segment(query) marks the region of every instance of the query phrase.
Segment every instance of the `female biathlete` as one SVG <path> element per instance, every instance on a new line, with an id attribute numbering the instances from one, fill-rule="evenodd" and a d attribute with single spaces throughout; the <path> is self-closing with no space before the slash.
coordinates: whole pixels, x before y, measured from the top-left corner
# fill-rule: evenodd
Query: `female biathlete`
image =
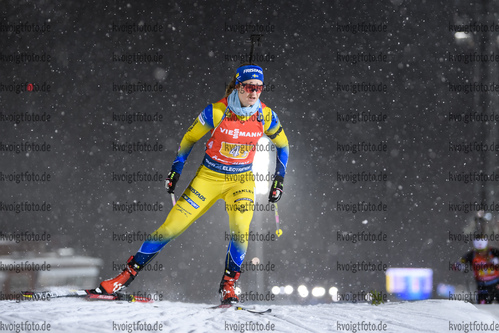
<path id="1" fill-rule="evenodd" d="M 244 64 L 239 68 L 226 90 L 224 98 L 217 102 L 209 105 L 202 111 L 189 128 L 183 138 L 165 185 L 169 193 L 173 193 L 183 168 L 185 162 L 195 143 L 210 131 L 212 135 L 207 142 L 204 159 L 195 176 L 167 216 L 166 221 L 142 245 L 136 254 L 130 257 L 124 270 L 115 278 L 103 281 L 95 291 L 104 294 L 111 294 L 128 286 L 142 269 L 162 250 L 165 245 L 183 232 L 197 219 L 201 216 L 219 199 L 223 199 L 227 208 L 231 235 L 226 256 L 224 273 L 219 290 L 222 304 L 237 303 L 239 300 L 235 292 L 235 285 L 240 275 L 241 266 L 248 248 L 247 237 L 252 216 L 255 198 L 252 165 L 258 141 L 265 133 L 276 146 L 277 156 L 276 168 L 269 195 L 269 202 L 276 202 L 281 198 L 289 151 L 288 141 L 276 113 L 259 100 L 264 87 L 264 76 L 262 68 L 253 64 Z"/>

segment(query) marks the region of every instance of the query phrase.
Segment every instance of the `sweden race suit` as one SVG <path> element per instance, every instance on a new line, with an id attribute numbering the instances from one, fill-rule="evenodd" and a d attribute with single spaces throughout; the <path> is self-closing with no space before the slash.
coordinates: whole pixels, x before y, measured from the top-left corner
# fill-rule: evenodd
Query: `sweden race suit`
<path id="1" fill-rule="evenodd" d="M 135 257 L 135 261 L 144 267 L 170 241 L 177 237 L 202 215 L 219 199 L 223 199 L 227 210 L 231 235 L 226 256 L 226 269 L 239 272 L 248 246 L 247 237 L 252 216 L 255 197 L 254 188 L 254 178 L 251 167 L 259 138 L 266 134 L 276 146 L 276 174 L 285 177 L 289 148 L 287 138 L 276 114 L 263 103 L 258 111 L 253 116 L 243 117 L 235 115 L 228 107 L 227 97 L 217 102 L 209 105 L 199 114 L 182 139 L 172 170 L 180 174 L 194 144 L 206 134 L 211 131 L 211 136 L 207 142 L 203 162 L 195 176 L 168 215 L 165 221 L 151 236 L 151 240 L 144 242 Z"/>

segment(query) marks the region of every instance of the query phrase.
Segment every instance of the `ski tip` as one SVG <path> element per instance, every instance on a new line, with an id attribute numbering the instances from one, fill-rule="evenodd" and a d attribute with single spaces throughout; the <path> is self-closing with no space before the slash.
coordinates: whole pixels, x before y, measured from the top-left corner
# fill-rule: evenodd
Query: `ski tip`
<path id="1" fill-rule="evenodd" d="M 35 294 L 34 292 L 30 291 L 21 291 L 21 293 L 20 293 L 22 297 L 27 298 L 34 298 Z"/>
<path id="2" fill-rule="evenodd" d="M 130 302 L 148 303 L 154 303 L 154 300 L 150 298 L 146 297 L 135 296 L 133 295 L 128 295 L 130 296 L 128 300 Z"/>
<path id="3" fill-rule="evenodd" d="M 269 307 L 269 309 L 260 311 L 260 310 L 249 309 L 244 307 L 238 306 L 236 306 L 235 309 L 238 310 L 242 310 L 255 314 L 262 314 L 269 313 L 272 311 Z"/>

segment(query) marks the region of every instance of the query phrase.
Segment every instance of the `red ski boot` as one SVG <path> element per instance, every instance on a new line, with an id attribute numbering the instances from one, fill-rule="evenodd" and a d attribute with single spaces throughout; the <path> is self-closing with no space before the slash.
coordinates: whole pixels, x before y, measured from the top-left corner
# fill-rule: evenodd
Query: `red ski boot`
<path id="1" fill-rule="evenodd" d="M 239 301 L 238 297 L 236 294 L 235 289 L 236 283 L 240 276 L 240 272 L 225 270 L 225 273 L 221 281 L 219 291 L 221 295 L 221 304 L 227 304 L 238 303 Z"/>
<path id="2" fill-rule="evenodd" d="M 126 268 L 116 277 L 108 280 L 103 281 L 100 285 L 101 286 L 95 290 L 104 294 L 112 294 L 121 290 L 128 286 L 134 279 L 142 267 L 135 262 L 133 255 L 128 259 Z"/>

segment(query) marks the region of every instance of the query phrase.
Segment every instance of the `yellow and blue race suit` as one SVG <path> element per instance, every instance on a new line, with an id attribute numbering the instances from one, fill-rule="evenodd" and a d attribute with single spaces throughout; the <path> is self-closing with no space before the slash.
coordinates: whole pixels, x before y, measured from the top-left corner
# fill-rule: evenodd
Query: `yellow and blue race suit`
<path id="1" fill-rule="evenodd" d="M 261 102 L 261 107 L 254 115 L 247 117 L 238 116 L 228 108 L 227 97 L 217 102 L 209 105 L 202 111 L 189 128 L 183 137 L 171 170 L 180 174 L 194 144 L 210 131 L 212 137 L 207 141 L 204 159 L 195 176 L 180 197 L 162 225 L 151 235 L 150 240 L 144 242 L 134 258 L 139 265 L 144 266 L 154 258 L 168 242 L 177 237 L 202 215 L 219 199 L 223 199 L 229 218 L 229 225 L 231 235 L 226 256 L 226 269 L 239 272 L 248 246 L 247 237 L 254 210 L 253 207 L 255 199 L 254 186 L 254 177 L 251 168 L 258 141 L 264 134 L 268 136 L 276 147 L 276 175 L 285 176 L 289 152 L 288 141 L 280 122 L 274 111 Z"/>

